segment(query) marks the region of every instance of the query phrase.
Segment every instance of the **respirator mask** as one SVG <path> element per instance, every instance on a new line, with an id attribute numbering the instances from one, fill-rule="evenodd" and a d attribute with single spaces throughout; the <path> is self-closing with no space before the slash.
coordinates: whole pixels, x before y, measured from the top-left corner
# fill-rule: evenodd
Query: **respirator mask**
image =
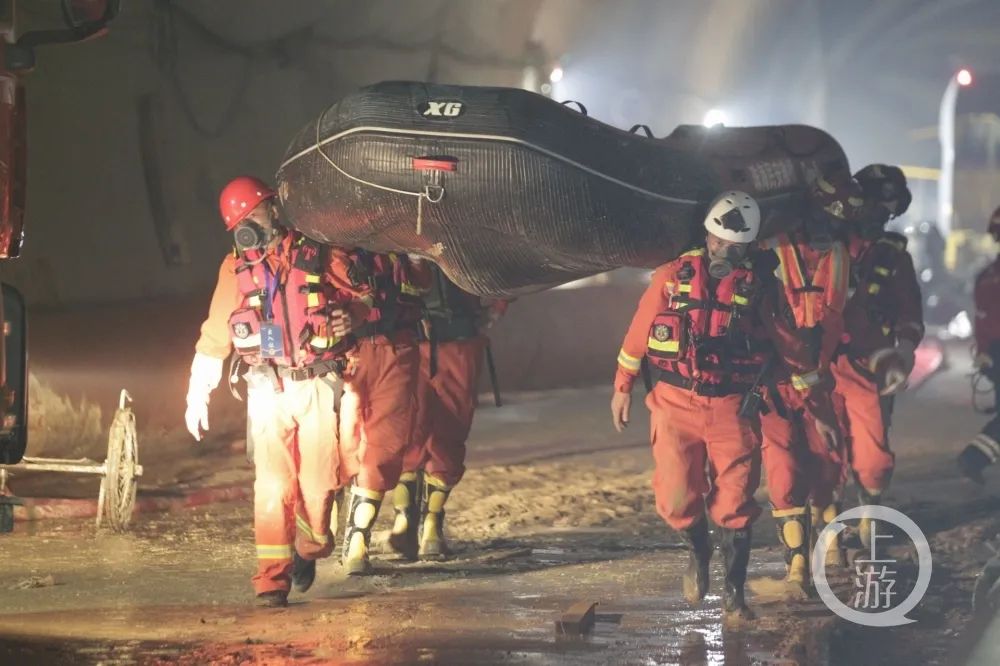
<path id="1" fill-rule="evenodd" d="M 243 220 L 234 229 L 234 240 L 237 250 L 244 253 L 251 251 L 262 251 L 274 237 L 278 231 L 273 228 L 268 230 L 259 224 L 251 220 Z"/>
<path id="2" fill-rule="evenodd" d="M 730 244 L 717 253 L 713 253 L 710 249 L 708 253 L 709 262 L 708 271 L 711 277 L 717 279 L 721 279 L 727 277 L 746 256 L 748 246 L 745 244 Z"/>

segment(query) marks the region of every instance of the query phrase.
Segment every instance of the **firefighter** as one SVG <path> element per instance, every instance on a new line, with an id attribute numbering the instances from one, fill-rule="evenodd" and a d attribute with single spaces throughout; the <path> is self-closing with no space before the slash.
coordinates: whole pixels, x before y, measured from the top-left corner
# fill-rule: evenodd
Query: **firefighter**
<path id="1" fill-rule="evenodd" d="M 371 574 L 369 555 L 372 532 L 384 495 L 396 487 L 401 475 L 405 448 L 410 441 L 415 418 L 415 402 L 420 358 L 417 343 L 417 335 L 423 306 L 421 296 L 427 286 L 427 270 L 413 265 L 406 255 L 355 250 L 350 277 L 352 286 L 366 293 L 364 300 L 370 307 L 365 321 L 355 328 L 354 335 L 358 340 L 355 363 L 345 376 L 346 383 L 340 414 L 341 481 L 351 485 L 342 554 L 342 562 L 349 576 Z"/>
<path id="2" fill-rule="evenodd" d="M 722 603 L 728 617 L 753 618 L 743 599 L 752 524 L 761 511 L 752 497 L 761 476 L 755 438 L 750 426 L 758 380 L 771 356 L 786 364 L 797 381 L 815 385 L 815 367 L 810 367 L 793 332 L 777 312 L 773 255 L 761 254 L 763 264 L 747 257 L 761 225 L 758 204 L 744 192 L 726 192 L 712 203 L 705 218 L 706 244 L 658 268 L 641 300 L 620 351 L 611 408 L 613 425 L 620 433 L 629 421 L 631 390 L 644 358 L 651 365 L 657 381 L 645 401 L 651 413 L 651 437 L 655 467 L 653 484 L 658 512 L 668 525 L 678 532 L 689 550 L 689 565 L 684 577 L 684 595 L 693 604 L 707 593 L 709 564 L 712 550 L 705 512 L 721 528 L 725 575 Z M 829 423 L 817 421 L 825 436 L 836 436 Z"/>
<path id="3" fill-rule="evenodd" d="M 996 462 L 1000 456 L 1000 394 L 995 387 L 1000 386 L 1000 255 L 976 277 L 974 293 L 975 319 L 974 327 L 975 347 L 974 367 L 991 381 L 994 387 L 994 417 L 965 448 L 958 458 L 959 470 L 967 477 L 980 484 L 984 483 L 983 472 L 984 468 Z M 1000 207 L 993 212 L 988 225 L 988 233 L 1000 244 Z"/>
<path id="4" fill-rule="evenodd" d="M 392 550 L 408 559 L 445 560 L 451 555 L 443 533 L 446 500 L 463 475 L 466 445 L 476 405 L 478 379 L 489 340 L 484 333 L 506 310 L 506 301 L 487 302 L 458 288 L 435 264 L 427 262 L 431 278 L 430 290 L 424 297 L 426 319 L 420 346 L 420 371 L 416 395 L 417 415 L 413 436 L 404 456 L 403 473 L 393 495 L 396 518 L 388 540 Z"/>
<path id="5" fill-rule="evenodd" d="M 872 164 L 859 171 L 854 178 L 863 190 L 864 208 L 849 229 L 848 240 L 852 259 L 851 294 L 845 309 L 845 330 L 832 367 L 836 384 L 835 395 L 842 407 L 850 469 L 855 480 L 860 505 L 880 504 L 894 471 L 894 455 L 889 446 L 888 433 L 894 397 L 903 388 L 914 363 L 916 349 L 924 335 L 921 292 L 905 236 L 885 230 L 886 222 L 906 211 L 911 199 L 904 174 L 895 166 Z M 864 544 L 868 545 L 871 521 L 864 517 L 859 524 L 858 534 Z"/>
<path id="6" fill-rule="evenodd" d="M 331 508 L 338 485 L 335 405 L 338 377 L 354 344 L 350 334 L 352 292 L 346 283 L 349 262 L 343 250 L 321 246 L 280 223 L 273 190 L 256 178 L 244 176 L 232 180 L 220 194 L 220 210 L 227 230 L 234 233 L 236 250 L 224 259 L 192 364 L 185 419 L 188 430 L 197 441 L 207 429 L 210 394 L 220 382 L 224 361 L 233 348 L 246 365 L 248 434 L 252 441 L 255 470 L 254 519 L 258 569 L 252 584 L 262 604 L 284 607 L 292 584 L 299 592 L 309 589 L 315 577 L 315 560 L 329 555 L 334 547 L 330 524 Z"/>
<path id="7" fill-rule="evenodd" d="M 762 454 L 772 511 L 785 552 L 788 591 L 796 597 L 806 595 L 809 583 L 809 547 L 824 525 L 839 513 L 834 494 L 842 481 L 844 462 L 842 449 L 831 445 L 836 439 L 818 433 L 813 416 L 830 419 L 830 414 L 805 409 L 803 391 L 828 392 L 832 387 L 829 369 L 843 329 L 843 313 L 847 297 L 850 260 L 845 244 L 836 239 L 838 231 L 859 211 L 862 204 L 860 193 L 848 178 L 832 176 L 818 178 L 808 196 L 803 222 L 800 228 L 774 237 L 762 244 L 777 254 L 782 287 L 782 306 L 790 323 L 804 338 L 812 363 L 819 369 L 818 386 L 813 387 L 794 382 L 790 376 L 780 374 L 768 389 L 768 410 L 760 416 Z M 840 564 L 843 556 L 838 546 L 828 550 L 828 562 Z"/>

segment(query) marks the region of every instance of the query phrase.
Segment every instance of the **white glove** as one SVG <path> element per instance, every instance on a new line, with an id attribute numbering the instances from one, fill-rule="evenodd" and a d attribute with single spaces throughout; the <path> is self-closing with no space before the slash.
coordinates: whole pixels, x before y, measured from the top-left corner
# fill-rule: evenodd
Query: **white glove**
<path id="1" fill-rule="evenodd" d="M 187 408 L 185 414 L 186 427 L 197 442 L 202 440 L 202 430 L 207 431 L 209 427 L 208 416 L 208 407 L 211 392 L 217 387 L 221 379 L 224 360 L 203 354 L 197 353 L 193 359 L 187 397 Z"/>

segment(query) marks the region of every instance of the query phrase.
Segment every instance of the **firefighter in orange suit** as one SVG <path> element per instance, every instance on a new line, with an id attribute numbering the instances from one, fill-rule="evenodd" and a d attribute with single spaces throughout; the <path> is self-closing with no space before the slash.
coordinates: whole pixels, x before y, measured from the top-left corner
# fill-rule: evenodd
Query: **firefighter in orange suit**
<path id="1" fill-rule="evenodd" d="M 839 514 L 834 493 L 842 483 L 845 462 L 842 447 L 830 447 L 830 438 L 818 436 L 811 416 L 802 403 L 801 390 L 812 388 L 792 382 L 791 377 L 780 377 L 768 390 L 768 409 L 760 418 L 763 460 L 772 510 L 785 551 L 789 591 L 801 595 L 806 593 L 809 581 L 809 545 L 824 523 Z M 862 204 L 861 191 L 846 177 L 820 177 L 810 191 L 802 227 L 768 240 L 762 245 L 776 252 L 783 291 L 782 305 L 788 320 L 807 339 L 812 361 L 829 382 L 829 368 L 843 330 L 843 313 L 846 303 L 851 261 L 845 244 L 836 238 L 838 230 L 859 212 Z M 832 548 L 828 553 L 831 561 L 840 562 L 840 548 Z M 807 536 L 803 540 L 797 536 L 801 531 Z"/>
<path id="2" fill-rule="evenodd" d="M 842 402 L 850 467 L 858 487 L 859 502 L 863 505 L 878 505 L 892 477 L 895 456 L 889 448 L 888 433 L 894 395 L 902 389 L 914 364 L 914 353 L 924 334 L 921 292 L 905 236 L 885 230 L 885 223 L 906 211 L 911 199 L 904 174 L 897 166 L 872 164 L 857 172 L 855 179 L 863 190 L 865 202 L 863 212 L 850 227 L 848 239 L 852 262 L 851 294 L 845 310 L 845 331 L 832 368 L 836 383 L 835 396 Z M 871 521 L 865 517 L 859 525 L 859 535 L 867 546 Z"/>
<path id="3" fill-rule="evenodd" d="M 396 514 L 389 541 L 390 548 L 407 559 L 438 560 L 446 559 L 450 554 L 443 532 L 446 500 L 464 475 L 465 445 L 471 428 L 476 405 L 478 379 L 489 340 L 482 332 L 506 311 L 506 301 L 487 302 L 458 288 L 435 264 L 428 263 L 431 279 L 429 292 L 424 296 L 426 320 L 420 345 L 421 362 L 417 391 L 417 417 L 413 436 L 404 456 L 403 473 L 392 497 Z"/>
<path id="4" fill-rule="evenodd" d="M 331 507 L 338 487 L 335 398 L 346 355 L 354 346 L 350 331 L 354 295 L 347 279 L 350 264 L 345 251 L 322 246 L 279 224 L 274 192 L 257 178 L 240 177 L 227 184 L 220 196 L 220 208 L 227 230 L 234 232 L 236 252 L 225 258 L 192 364 L 185 419 L 188 429 L 197 441 L 208 428 L 209 394 L 220 382 L 224 360 L 234 348 L 247 366 L 248 435 L 254 443 L 255 485 L 255 534 L 258 568 L 252 584 L 263 604 L 284 607 L 291 585 L 304 592 L 314 581 L 316 559 L 328 556 L 334 547 L 330 524 Z"/>
<path id="5" fill-rule="evenodd" d="M 395 488 L 402 472 L 404 449 L 410 441 L 416 413 L 415 399 L 420 361 L 417 336 L 423 308 L 421 297 L 429 280 L 426 268 L 415 266 L 406 255 L 376 253 L 354 249 L 352 256 L 351 285 L 363 293 L 363 300 L 369 308 L 366 320 L 353 330 L 359 344 L 352 355 L 355 361 L 345 376 L 346 383 L 340 413 L 341 482 L 352 481 L 341 561 L 349 575 L 365 575 L 371 572 L 369 553 L 372 530 L 385 494 Z"/>
<path id="6" fill-rule="evenodd" d="M 994 416 L 981 431 L 965 448 L 958 458 L 959 470 L 967 477 L 980 484 L 984 483 L 983 470 L 1000 459 L 1000 392 L 997 388 L 1000 384 L 1000 255 L 976 277 L 974 292 L 975 317 L 974 322 L 975 353 L 974 362 L 975 369 L 989 378 L 994 387 Z M 1000 207 L 993 212 L 988 225 L 988 233 L 1000 244 Z"/>
<path id="7" fill-rule="evenodd" d="M 760 378 L 776 359 L 804 383 L 814 384 L 815 367 L 809 367 L 798 339 L 777 312 L 773 256 L 765 266 L 745 257 L 761 226 L 758 204 L 744 192 L 726 192 L 712 203 L 705 220 L 706 244 L 657 269 L 632 321 L 620 352 L 611 407 L 614 426 L 620 431 L 628 424 L 632 387 L 644 357 L 658 379 L 645 401 L 651 413 L 651 435 L 655 468 L 653 484 L 658 512 L 681 536 L 689 550 L 689 565 L 684 577 L 684 596 L 694 604 L 706 595 L 711 545 L 705 512 L 721 528 L 725 575 L 723 605 L 728 617 L 753 617 L 743 600 L 752 524 L 761 511 L 752 496 L 759 483 L 759 462 L 751 423 Z M 818 421 L 826 436 L 836 436 L 828 421 Z"/>

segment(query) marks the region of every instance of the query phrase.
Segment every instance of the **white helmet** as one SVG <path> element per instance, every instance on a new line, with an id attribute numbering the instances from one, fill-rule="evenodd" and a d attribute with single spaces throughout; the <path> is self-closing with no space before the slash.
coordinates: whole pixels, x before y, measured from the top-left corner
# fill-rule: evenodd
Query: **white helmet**
<path id="1" fill-rule="evenodd" d="M 727 191 L 716 198 L 712 203 L 709 208 L 704 221 L 704 227 L 711 234 L 723 240 L 740 243 L 750 243 L 757 239 L 760 228 L 761 215 L 757 202 L 747 193 L 739 191 Z"/>

